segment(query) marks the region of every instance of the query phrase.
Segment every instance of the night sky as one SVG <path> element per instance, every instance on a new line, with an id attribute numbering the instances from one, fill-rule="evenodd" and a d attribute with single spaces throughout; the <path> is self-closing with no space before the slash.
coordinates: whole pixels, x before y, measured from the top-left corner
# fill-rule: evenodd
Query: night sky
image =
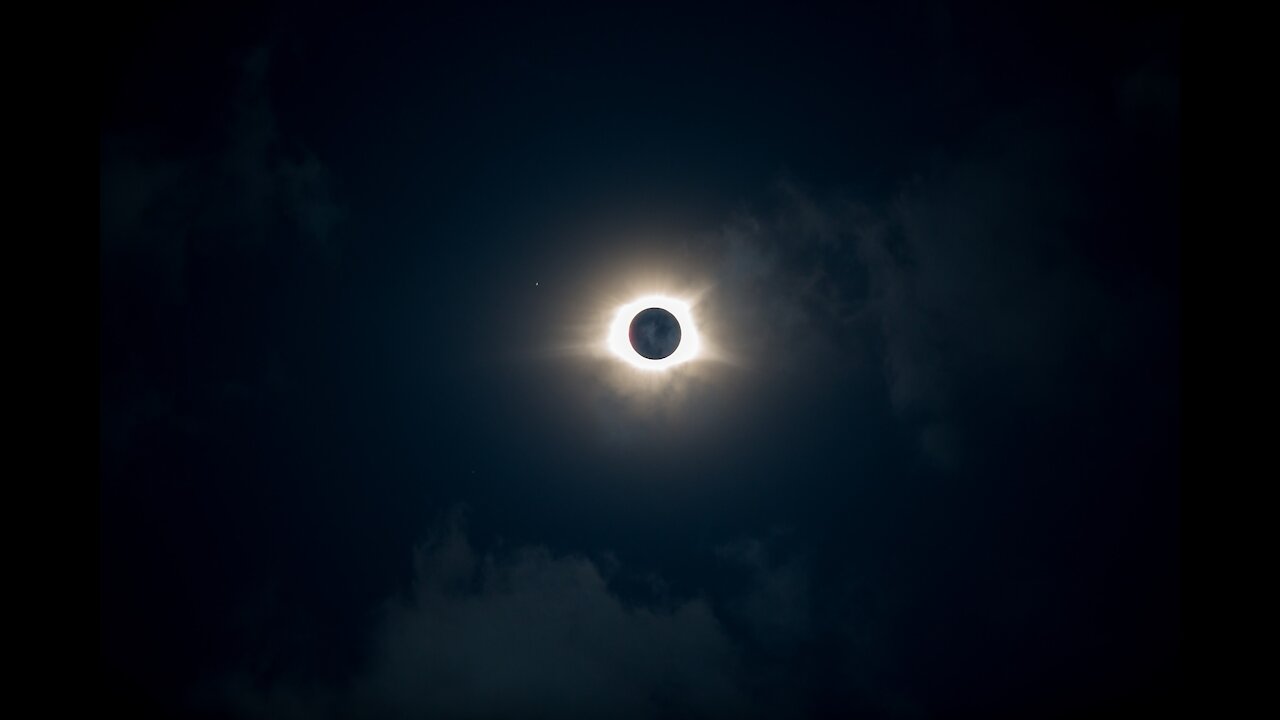
<path id="1" fill-rule="evenodd" d="M 479 4 L 163 3 L 122 7 L 100 64 L 99 666 L 110 691 L 105 707 L 141 718 L 749 718 L 1137 717 L 1181 702 L 1180 453 L 1180 15 L 1160 7 L 904 2 L 835 7 Z M 697 356 L 661 372 L 641 371 L 608 350 L 607 333 L 620 306 L 655 293 L 687 302 L 700 344 Z"/>

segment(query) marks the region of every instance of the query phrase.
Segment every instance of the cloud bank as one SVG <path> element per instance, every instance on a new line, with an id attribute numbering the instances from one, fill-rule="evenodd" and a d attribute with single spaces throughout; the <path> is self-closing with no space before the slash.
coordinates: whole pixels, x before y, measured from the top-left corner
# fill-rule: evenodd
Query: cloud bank
<path id="1" fill-rule="evenodd" d="M 373 633 L 366 667 L 341 691 L 306 690 L 304 685 L 256 686 L 242 675 L 227 684 L 225 699 L 239 717 L 481 718 L 486 717 L 566 718 L 741 717 L 753 714 L 740 674 L 740 656 L 706 599 L 661 600 L 647 606 L 627 603 L 611 590 L 599 565 L 581 556 L 556 556 L 544 547 L 524 547 L 505 552 L 479 553 L 468 540 L 460 514 L 455 512 L 430 540 L 415 551 L 413 587 L 402 596 L 387 601 Z"/>

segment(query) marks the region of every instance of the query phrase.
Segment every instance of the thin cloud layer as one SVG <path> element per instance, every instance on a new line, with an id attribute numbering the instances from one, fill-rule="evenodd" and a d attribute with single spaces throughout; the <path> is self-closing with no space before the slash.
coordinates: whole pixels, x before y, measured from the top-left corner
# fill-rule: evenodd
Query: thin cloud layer
<path id="1" fill-rule="evenodd" d="M 334 231 L 347 212 L 336 197 L 335 180 L 323 162 L 279 126 L 269 87 L 270 52 L 260 47 L 240 59 L 225 121 L 210 126 L 206 143 L 185 148 L 180 153 L 165 152 L 159 140 L 136 134 L 105 132 L 101 140 L 100 176 L 101 250 L 106 255 L 141 251 L 178 256 L 166 271 L 175 277 L 161 279 L 179 283 L 196 260 L 228 255 L 246 263 L 285 253 L 296 254 L 295 261 L 311 256 L 331 265 L 339 256 Z"/>
<path id="2" fill-rule="evenodd" d="M 1090 153 L 1121 151 L 1088 147 L 1084 135 L 1031 109 L 1016 116 L 999 118 L 962 151 L 880 203 L 837 191 L 816 195 L 791 180 L 779 184 L 777 208 L 735 217 L 712 242 L 719 249 L 721 273 L 709 300 L 739 346 L 734 352 L 769 363 L 773 374 L 794 367 L 877 377 L 895 414 L 912 428 L 923 456 L 940 469 L 963 465 L 975 428 L 965 420 L 976 412 L 1037 406 L 1051 414 L 1076 398 L 1058 391 L 1082 368 L 1114 361 L 1107 353 L 1133 347 L 1136 338 L 1167 331 L 1167 278 L 1118 275 L 1106 255 L 1124 247 L 1124 214 L 1148 212 L 1138 201 L 1133 209 L 1109 209 L 1120 190 L 1089 163 Z M 974 385 L 986 388 L 981 399 L 968 395 Z M 1156 247 L 1159 258 L 1172 255 L 1172 248 Z"/>

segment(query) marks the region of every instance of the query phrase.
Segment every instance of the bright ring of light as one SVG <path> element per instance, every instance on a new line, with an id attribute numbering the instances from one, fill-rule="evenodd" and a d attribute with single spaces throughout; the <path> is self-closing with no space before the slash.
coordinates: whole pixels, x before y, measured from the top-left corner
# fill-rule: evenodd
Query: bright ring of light
<path id="1" fill-rule="evenodd" d="M 614 354 L 638 369 L 652 371 L 665 370 L 696 358 L 700 348 L 700 340 L 687 302 L 666 296 L 655 295 L 640 298 L 624 305 L 618 309 L 610 326 L 607 338 L 607 347 Z M 661 308 L 671 313 L 680 325 L 681 337 L 679 345 L 671 355 L 660 359 L 649 359 L 639 354 L 631 345 L 629 337 L 629 326 L 636 314 L 650 307 Z"/>

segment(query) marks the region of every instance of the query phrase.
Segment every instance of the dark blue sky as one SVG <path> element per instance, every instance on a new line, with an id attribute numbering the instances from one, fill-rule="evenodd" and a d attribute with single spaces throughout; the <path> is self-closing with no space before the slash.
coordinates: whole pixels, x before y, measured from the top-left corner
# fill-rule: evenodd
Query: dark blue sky
<path id="1" fill-rule="evenodd" d="M 137 8 L 126 13 L 101 69 L 101 666 L 123 710 L 186 717 L 1043 717 L 1164 710 L 1176 703 L 1180 660 L 1179 16 L 1152 6 L 1088 12 L 1069 6 L 1023 11 L 937 3 L 699 8 L 438 5 L 427 9 L 279 3 Z M 688 296 L 709 352 L 670 373 L 643 377 L 601 350 L 612 309 L 649 291 Z"/>

